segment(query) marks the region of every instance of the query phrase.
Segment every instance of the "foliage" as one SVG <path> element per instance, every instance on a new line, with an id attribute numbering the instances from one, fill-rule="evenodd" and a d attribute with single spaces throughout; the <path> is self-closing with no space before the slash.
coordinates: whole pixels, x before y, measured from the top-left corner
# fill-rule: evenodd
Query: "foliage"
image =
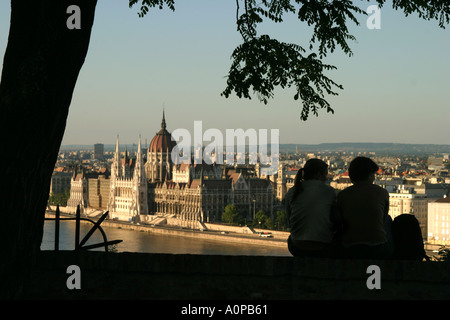
<path id="1" fill-rule="evenodd" d="M 287 216 L 286 211 L 282 210 L 278 210 L 277 212 L 276 210 L 275 224 L 277 228 L 277 230 L 283 230 L 283 231 L 287 230 Z"/>
<path id="2" fill-rule="evenodd" d="M 66 189 L 64 193 L 51 193 L 49 197 L 48 202 L 51 205 L 55 205 L 66 206 L 67 204 L 67 202 L 70 196 L 70 190 L 68 189 Z"/>
<path id="3" fill-rule="evenodd" d="M 275 229 L 275 226 L 273 218 L 268 215 L 265 211 L 261 210 L 260 210 L 255 214 L 255 218 L 253 222 L 253 226 L 255 227 L 267 229 L 271 229 L 271 230 Z"/>
<path id="4" fill-rule="evenodd" d="M 253 222 L 253 226 L 263 228 L 275 230 L 280 230 L 285 231 L 287 228 L 287 221 L 286 212 L 284 211 L 276 211 L 275 216 L 274 218 L 270 217 L 267 213 L 262 210 L 260 210 L 255 214 L 255 218 Z"/>
<path id="5" fill-rule="evenodd" d="M 222 221 L 226 222 L 224 223 L 235 224 L 240 224 L 242 221 L 242 219 L 239 212 L 235 206 L 234 204 L 228 204 L 224 209 L 224 211 L 222 215 Z"/>
<path id="6" fill-rule="evenodd" d="M 439 27 L 444 28 L 446 24 L 450 23 L 450 4 L 448 0 L 411 0 L 407 1 L 401 0 L 393 0 L 393 8 L 397 10 L 400 9 L 405 13 L 405 17 L 413 13 L 417 13 L 419 17 L 425 20 L 437 20 Z M 375 0 L 381 8 L 387 0 Z"/>
<path id="7" fill-rule="evenodd" d="M 352 22 L 359 26 L 357 15 L 368 14 L 353 3 L 357 1 L 344 0 L 235 0 L 237 31 L 241 34 L 243 41 L 232 53 L 232 62 L 227 79 L 227 86 L 221 94 L 227 98 L 234 92 L 238 97 L 251 99 L 250 90 L 265 104 L 274 96 L 275 87 L 287 88 L 294 87 L 295 91 L 293 98 L 302 102 L 301 120 L 307 120 L 310 112 L 317 116 L 319 109 L 324 109 L 328 112 L 335 112 L 325 99 L 325 95 L 337 95 L 336 89 L 344 88 L 326 76 L 325 72 L 337 68 L 322 62 L 328 53 L 340 47 L 346 55 L 352 56 L 352 51 L 347 41 L 357 40 L 349 32 L 347 23 Z M 286 43 L 273 39 L 268 35 L 258 35 L 257 26 L 265 21 L 282 23 L 285 14 L 296 14 L 299 21 L 307 24 L 313 30 L 309 45 L 309 51 L 318 50 L 308 54 L 304 48 L 298 44 Z M 392 5 L 395 10 L 403 10 L 406 16 L 416 12 L 424 20 L 438 20 L 441 29 L 449 23 L 450 11 L 450 4 L 448 0 L 393 0 Z M 141 2 L 140 18 L 145 16 L 150 8 L 158 6 L 161 10 L 166 4 L 171 10 L 175 10 L 174 0 L 129 0 L 130 7 Z M 379 7 L 383 6 L 387 0 L 375 0 Z"/>
<path id="8" fill-rule="evenodd" d="M 138 12 L 139 17 L 144 17 L 148 12 L 150 8 L 158 7 L 159 9 L 163 9 L 165 4 L 173 11 L 175 11 L 175 4 L 174 0 L 129 0 L 129 6 L 130 8 L 136 4 L 140 2 L 141 2 L 140 12 Z"/>
<path id="9" fill-rule="evenodd" d="M 256 212 L 255 217 L 253 223 L 254 228 L 255 227 L 258 227 L 265 228 L 265 224 L 268 217 L 269 218 L 267 214 L 262 210 L 260 210 Z"/>
<path id="10" fill-rule="evenodd" d="M 303 103 L 301 119 L 306 120 L 310 111 L 317 115 L 319 108 L 326 108 L 329 113 L 334 111 L 324 97 L 324 92 L 334 95 L 333 86 L 343 88 L 327 77 L 322 74 L 326 70 L 336 69 L 335 67 L 324 64 L 318 59 L 316 54 L 303 55 L 304 49 L 298 45 L 281 42 L 266 35 L 263 35 L 245 42 L 234 50 L 232 57 L 233 61 L 227 79 L 227 87 L 221 94 L 228 98 L 233 90 L 239 98 L 247 98 L 251 99 L 250 88 L 257 94 L 260 101 L 267 104 L 269 99 L 273 97 L 275 86 L 279 86 L 284 89 L 295 85 L 295 91 L 294 100 L 302 99 Z"/>

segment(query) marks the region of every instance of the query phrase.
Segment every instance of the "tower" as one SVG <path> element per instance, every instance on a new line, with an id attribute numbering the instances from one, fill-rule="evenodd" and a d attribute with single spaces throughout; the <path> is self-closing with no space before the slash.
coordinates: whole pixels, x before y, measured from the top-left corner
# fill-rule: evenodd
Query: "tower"
<path id="1" fill-rule="evenodd" d="M 114 211 L 115 207 L 116 186 L 116 182 L 120 176 L 120 161 L 119 140 L 119 136 L 117 136 L 116 140 L 116 144 L 115 151 L 111 168 L 110 187 L 110 191 L 108 203 L 108 210 L 110 211 Z"/>
<path id="2" fill-rule="evenodd" d="M 149 181 L 154 182 L 163 181 L 166 175 L 170 176 L 170 170 L 173 164 L 171 160 L 170 154 L 172 150 L 176 145 L 176 142 L 172 138 L 171 134 L 167 131 L 166 127 L 165 113 L 163 109 L 163 114 L 161 123 L 161 127 L 157 134 L 153 138 L 148 149 L 147 154 L 147 161 L 145 164 L 145 168 L 146 176 Z"/>
<path id="3" fill-rule="evenodd" d="M 284 176 L 284 171 L 283 166 L 280 162 L 279 166 L 278 171 L 277 181 L 276 179 L 277 185 L 277 197 L 281 202 L 287 192 L 286 184 L 286 180 Z"/>
<path id="4" fill-rule="evenodd" d="M 133 175 L 132 203 L 131 208 L 132 213 L 135 215 L 148 214 L 148 188 L 146 176 L 144 167 L 142 151 L 141 146 L 141 138 L 139 135 L 138 149 L 136 157 L 136 162 Z"/>
<path id="5" fill-rule="evenodd" d="M 136 160 L 133 165 L 129 158 L 127 148 L 122 162 L 120 158 L 119 141 L 117 137 L 116 147 L 111 168 L 110 191 L 108 206 L 112 218 L 116 218 L 127 221 L 139 221 L 139 215 L 148 214 L 148 203 L 147 182 L 144 168 L 141 144 L 141 139 L 139 136 L 138 150 L 136 156 Z"/>

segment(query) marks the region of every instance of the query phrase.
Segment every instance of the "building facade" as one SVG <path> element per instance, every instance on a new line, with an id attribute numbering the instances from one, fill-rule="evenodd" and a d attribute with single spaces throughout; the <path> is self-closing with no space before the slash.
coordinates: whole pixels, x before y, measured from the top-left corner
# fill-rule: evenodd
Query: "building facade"
<path id="1" fill-rule="evenodd" d="M 62 170 L 55 170 L 52 175 L 50 187 L 50 194 L 62 194 L 71 189 L 71 181 L 73 176 L 72 172 L 63 171 L 62 168 L 57 168 Z"/>
<path id="2" fill-rule="evenodd" d="M 88 178 L 88 191 L 89 207 L 96 209 L 107 209 L 108 207 L 110 188 L 110 179 L 105 176 L 107 175 L 100 175 L 96 178 Z"/>
<path id="3" fill-rule="evenodd" d="M 70 196 L 67 203 L 67 207 L 70 207 L 74 212 L 79 205 L 80 211 L 82 214 L 89 205 L 88 194 L 88 182 L 84 172 L 83 168 L 78 169 L 75 167 L 71 181 Z"/>
<path id="4" fill-rule="evenodd" d="M 432 244 L 446 245 L 450 245 L 450 225 L 449 227 L 450 219 L 450 197 L 445 196 L 439 199 L 428 203 L 428 228 L 427 241 Z"/>
<path id="5" fill-rule="evenodd" d="M 142 221 L 149 220 L 144 215 L 169 217 L 173 219 L 177 219 L 187 226 L 194 226 L 198 222 L 219 222 L 226 205 L 233 203 L 246 220 L 252 220 L 255 211 L 263 210 L 269 215 L 273 215 L 273 188 L 270 179 L 261 179 L 245 174 L 245 167 L 239 172 L 239 168 L 227 167 L 217 164 L 173 163 L 171 153 L 176 143 L 166 128 L 164 112 L 160 131 L 153 137 L 147 152 L 147 161 L 143 163 L 141 152 L 141 144 L 139 139 L 137 156 L 134 162 L 130 160 L 126 151 L 122 159 L 120 155 L 118 138 L 111 168 L 108 209 L 112 218 L 128 221 Z"/>
<path id="6" fill-rule="evenodd" d="M 173 165 L 171 155 L 172 149 L 176 146 L 176 142 L 172 138 L 171 134 L 167 131 L 164 111 L 160 129 L 153 138 L 147 151 L 147 160 L 145 164 L 145 173 L 148 181 L 155 182 L 171 178 L 171 169 Z"/>
<path id="7" fill-rule="evenodd" d="M 135 160 L 130 159 L 126 150 L 122 160 L 120 156 L 119 141 L 117 137 L 114 158 L 111 166 L 110 189 L 108 207 L 110 218 L 126 221 L 138 221 L 141 214 L 148 214 L 148 191 L 147 179 L 145 173 L 141 145 L 141 140 L 139 136 L 138 149 Z"/>
<path id="8" fill-rule="evenodd" d="M 390 207 L 389 214 L 393 219 L 400 214 L 413 214 L 418 220 L 422 233 L 423 239 L 427 239 L 429 232 L 429 203 L 436 201 L 438 199 L 448 195 L 449 190 L 447 185 L 439 184 L 403 185 L 393 186 L 393 190 L 389 193 L 389 205 Z"/>
<path id="9" fill-rule="evenodd" d="M 96 143 L 98 144 L 94 144 L 94 156 L 93 154 L 94 159 L 101 160 L 105 159 L 104 158 L 104 145 L 100 143 Z"/>
<path id="10" fill-rule="evenodd" d="M 269 180 L 246 177 L 241 173 L 232 173 L 222 178 L 207 178 L 202 175 L 199 178 L 189 177 L 187 182 L 176 182 L 172 180 L 164 181 L 149 185 L 149 197 L 150 203 L 149 207 L 152 214 L 159 215 L 170 215 L 183 221 L 220 222 L 225 208 L 229 204 L 234 204 L 242 217 L 248 221 L 253 220 L 254 213 L 260 210 L 262 210 L 272 217 L 273 199 L 273 191 L 272 184 Z"/>

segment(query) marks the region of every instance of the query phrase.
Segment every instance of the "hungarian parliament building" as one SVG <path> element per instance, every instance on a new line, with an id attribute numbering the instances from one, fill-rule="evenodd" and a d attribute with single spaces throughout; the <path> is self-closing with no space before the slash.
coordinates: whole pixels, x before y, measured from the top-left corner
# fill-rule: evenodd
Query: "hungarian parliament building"
<path id="1" fill-rule="evenodd" d="M 208 164 L 203 161 L 201 164 L 187 163 L 176 164 L 172 162 L 171 151 L 176 147 L 176 143 L 166 128 L 166 121 L 163 113 L 161 128 L 153 138 L 146 152 L 142 149 L 140 136 L 135 156 L 130 156 L 127 150 L 121 151 L 119 147 L 119 137 L 117 140 L 109 177 L 102 175 L 91 179 L 81 170 L 74 172 L 71 181 L 71 191 L 67 206 L 73 208 L 80 206 L 82 210 L 97 209 L 108 211 L 110 218 L 125 221 L 145 223 L 161 217 L 169 217 L 188 222 L 198 222 L 209 223 L 220 222 L 225 208 L 229 204 L 234 204 L 240 215 L 248 221 L 252 221 L 256 211 L 262 210 L 272 217 L 274 200 L 280 192 L 285 193 L 286 187 L 284 180 L 277 183 L 274 176 L 260 176 L 259 164 L 253 165 L 226 165 L 214 163 Z"/>

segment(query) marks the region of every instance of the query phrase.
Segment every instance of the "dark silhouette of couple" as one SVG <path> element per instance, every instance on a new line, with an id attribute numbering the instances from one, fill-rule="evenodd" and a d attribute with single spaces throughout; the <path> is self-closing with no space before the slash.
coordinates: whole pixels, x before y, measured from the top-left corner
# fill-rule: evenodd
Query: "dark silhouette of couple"
<path id="1" fill-rule="evenodd" d="M 389 193 L 383 188 L 374 183 L 376 173 L 379 169 L 378 165 L 368 157 L 357 157 L 350 164 L 348 171 L 353 185 L 337 193 L 334 189 L 326 184 L 328 165 L 320 159 L 309 159 L 297 173 L 294 185 L 287 193 L 284 200 L 287 214 L 288 224 L 291 229 L 287 247 L 293 256 L 325 257 L 336 258 L 363 258 L 388 259 L 392 257 L 394 252 L 391 227 L 393 221 L 389 215 Z"/>

